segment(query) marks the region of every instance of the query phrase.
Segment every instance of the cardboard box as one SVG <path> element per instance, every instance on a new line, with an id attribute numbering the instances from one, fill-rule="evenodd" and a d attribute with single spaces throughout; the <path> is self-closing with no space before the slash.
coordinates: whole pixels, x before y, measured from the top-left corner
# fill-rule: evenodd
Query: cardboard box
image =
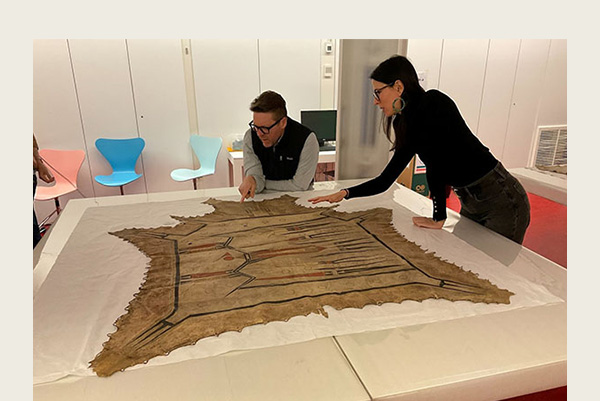
<path id="1" fill-rule="evenodd" d="M 429 189 L 426 178 L 426 168 L 422 161 L 415 155 L 407 166 L 398 178 L 397 182 L 406 187 L 424 196 L 429 197 Z"/>

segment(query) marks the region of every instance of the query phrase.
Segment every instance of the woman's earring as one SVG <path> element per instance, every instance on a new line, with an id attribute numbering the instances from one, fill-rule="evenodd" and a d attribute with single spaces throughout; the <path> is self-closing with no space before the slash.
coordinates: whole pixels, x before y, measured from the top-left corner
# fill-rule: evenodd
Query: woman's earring
<path id="1" fill-rule="evenodd" d="M 395 114 L 401 114 L 406 105 L 406 102 L 400 96 L 393 101 L 392 107 Z M 398 110 L 397 106 L 397 102 L 400 101 L 401 105 L 401 106 Z"/>

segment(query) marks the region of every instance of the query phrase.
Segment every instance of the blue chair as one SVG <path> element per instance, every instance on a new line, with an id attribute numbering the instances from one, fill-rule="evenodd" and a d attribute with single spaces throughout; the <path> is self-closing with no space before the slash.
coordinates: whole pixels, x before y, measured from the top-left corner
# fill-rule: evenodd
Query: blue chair
<path id="1" fill-rule="evenodd" d="M 194 190 L 197 190 L 197 179 L 215 173 L 216 163 L 217 157 L 222 146 L 222 138 L 218 137 L 207 137 L 196 135 L 192 135 L 190 138 L 190 144 L 200 164 L 200 168 L 195 170 L 186 168 L 176 169 L 171 172 L 171 178 L 176 181 L 184 181 L 193 180 Z"/>
<path id="2" fill-rule="evenodd" d="M 136 180 L 143 175 L 135 172 L 136 162 L 145 146 L 145 142 L 143 138 L 116 139 L 98 138 L 95 143 L 96 147 L 109 163 L 112 168 L 112 174 L 106 176 L 102 175 L 98 175 L 94 177 L 97 182 L 103 185 L 111 187 L 119 186 L 121 195 L 124 195 L 123 186 Z"/>

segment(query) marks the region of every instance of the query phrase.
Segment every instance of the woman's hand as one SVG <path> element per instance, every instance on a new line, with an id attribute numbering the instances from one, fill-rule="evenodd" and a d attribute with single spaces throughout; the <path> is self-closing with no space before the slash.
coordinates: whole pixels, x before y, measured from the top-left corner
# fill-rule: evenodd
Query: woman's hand
<path id="1" fill-rule="evenodd" d="M 342 201 L 347 194 L 347 190 L 343 189 L 333 194 L 308 199 L 308 201 L 314 204 L 326 201 L 326 202 L 335 203 Z"/>
<path id="2" fill-rule="evenodd" d="M 413 217 L 413 222 L 416 226 L 424 228 L 438 229 L 442 228 L 445 221 L 446 220 L 435 221 L 431 218 L 423 217 Z"/>

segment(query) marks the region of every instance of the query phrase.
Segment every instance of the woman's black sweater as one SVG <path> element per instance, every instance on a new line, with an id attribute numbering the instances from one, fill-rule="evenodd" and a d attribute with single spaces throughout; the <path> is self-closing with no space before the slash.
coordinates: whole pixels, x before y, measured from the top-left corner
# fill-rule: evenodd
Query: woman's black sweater
<path id="1" fill-rule="evenodd" d="M 432 89 L 415 98 L 408 100 L 402 114 L 395 117 L 405 119 L 406 129 L 406 138 L 396 149 L 393 156 L 380 175 L 368 181 L 348 189 L 348 199 L 373 195 L 383 192 L 393 184 L 416 153 L 426 166 L 426 176 L 434 206 L 433 219 L 437 221 L 446 219 L 446 185 L 457 187 L 467 186 L 482 177 L 494 168 L 498 161 L 470 130 L 452 99 L 442 92 Z"/>

